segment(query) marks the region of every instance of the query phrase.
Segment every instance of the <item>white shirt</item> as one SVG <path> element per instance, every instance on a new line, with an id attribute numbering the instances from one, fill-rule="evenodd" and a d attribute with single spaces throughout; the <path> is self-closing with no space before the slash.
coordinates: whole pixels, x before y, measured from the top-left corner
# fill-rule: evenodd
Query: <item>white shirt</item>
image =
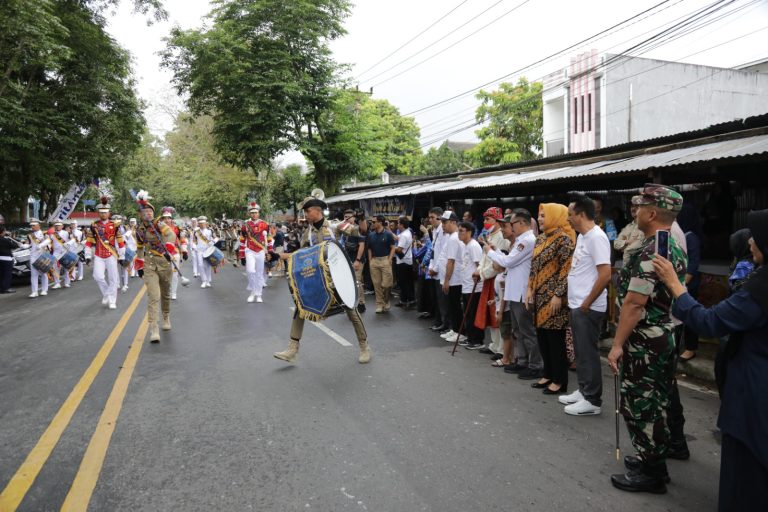
<path id="1" fill-rule="evenodd" d="M 130 248 L 133 252 L 137 250 L 137 242 L 133 230 L 129 228 L 124 228 L 123 236 L 126 247 Z"/>
<path id="2" fill-rule="evenodd" d="M 404 256 L 401 258 L 398 257 L 396 252 L 395 260 L 397 264 L 403 264 L 412 265 L 413 261 L 412 252 L 413 237 L 409 229 L 406 229 L 398 235 L 397 243 L 397 247 L 402 248 Z"/>
<path id="3" fill-rule="evenodd" d="M 447 238 L 444 234 L 441 224 L 433 230 L 433 255 L 429 265 L 429 270 L 437 271 L 437 278 L 441 283 L 443 280 L 445 267 L 443 259 L 442 266 L 440 259 L 444 250 L 445 242 Z"/>
<path id="4" fill-rule="evenodd" d="M 69 233 L 62 229 L 54 234 L 56 235 L 51 237 L 53 242 L 54 256 L 57 260 L 62 256 L 68 251 Z M 59 239 L 62 241 L 60 243 Z"/>
<path id="5" fill-rule="evenodd" d="M 479 243 L 473 238 L 469 243 L 465 244 L 463 253 L 461 270 L 462 282 L 462 294 L 468 294 L 472 293 L 473 289 L 477 290 L 478 288 L 475 288 L 475 282 L 472 276 L 477 269 L 480 261 L 483 255 L 482 249 Z M 477 285 L 482 289 L 482 284 Z"/>
<path id="6" fill-rule="evenodd" d="M 38 230 L 30 233 L 30 237 L 34 238 L 38 243 L 31 243 L 30 248 L 30 261 L 33 262 L 50 246 L 51 242 L 41 230 Z"/>
<path id="7" fill-rule="evenodd" d="M 214 239 L 212 231 L 208 228 L 198 228 L 198 230 L 195 234 L 195 238 L 197 243 L 195 245 L 198 252 L 203 252 L 209 247 L 213 245 Z M 203 236 L 208 242 L 203 241 Z"/>
<path id="8" fill-rule="evenodd" d="M 446 243 L 444 252 L 445 265 L 447 269 L 448 260 L 454 260 L 454 265 L 453 272 L 449 282 L 449 286 L 462 286 L 462 277 L 461 268 L 465 246 L 459 239 L 458 232 L 455 232 L 446 237 Z M 446 271 L 444 269 L 443 277 L 440 283 L 444 283 L 446 275 Z"/>
<path id="9" fill-rule="evenodd" d="M 610 242 L 606 234 L 599 226 L 595 226 L 586 233 L 578 235 L 570 269 L 568 276 L 568 306 L 572 309 L 578 309 L 590 293 L 598 277 L 597 265 L 610 265 L 610 257 L 611 249 Z M 596 300 L 590 306 L 591 310 L 602 312 L 607 311 L 607 290 L 603 290 Z"/>
<path id="10" fill-rule="evenodd" d="M 517 237 L 508 255 L 491 250 L 487 254 L 491 260 L 507 269 L 507 275 L 505 279 L 504 297 L 504 301 L 522 302 L 528 286 L 528 282 L 530 274 L 531 261 L 536 238 L 531 229 Z"/>

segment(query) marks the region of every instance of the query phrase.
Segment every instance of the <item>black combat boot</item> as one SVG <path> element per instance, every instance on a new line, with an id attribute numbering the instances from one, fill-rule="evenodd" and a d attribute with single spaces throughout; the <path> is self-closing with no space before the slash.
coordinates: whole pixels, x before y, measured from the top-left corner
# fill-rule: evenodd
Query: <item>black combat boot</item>
<path id="1" fill-rule="evenodd" d="M 648 492 L 656 494 L 663 494 L 667 492 L 664 476 L 667 474 L 666 464 L 662 463 L 653 467 L 641 462 L 641 468 L 634 470 L 629 470 L 624 474 L 618 474 L 612 475 L 611 480 L 612 484 L 617 488 L 625 491 L 634 492 Z"/>
<path id="2" fill-rule="evenodd" d="M 627 470 L 634 471 L 639 471 L 642 467 L 642 461 L 636 456 L 632 455 L 628 455 L 624 457 L 624 465 Z M 665 483 L 670 483 L 670 478 L 666 469 L 666 465 L 664 465 L 664 471 L 661 475 Z"/>

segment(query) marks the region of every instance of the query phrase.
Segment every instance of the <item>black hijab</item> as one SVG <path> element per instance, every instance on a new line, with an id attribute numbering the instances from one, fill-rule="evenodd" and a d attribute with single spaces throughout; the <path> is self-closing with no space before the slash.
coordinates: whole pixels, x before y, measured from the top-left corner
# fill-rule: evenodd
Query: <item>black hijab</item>
<path id="1" fill-rule="evenodd" d="M 752 297 L 761 307 L 764 313 L 768 314 L 768 267 L 764 262 L 762 266 L 752 273 L 742 288 L 749 292 Z M 768 209 L 764 210 L 750 211 L 747 217 L 747 225 L 751 231 L 752 237 L 756 245 L 765 257 L 768 256 Z"/>
<path id="2" fill-rule="evenodd" d="M 750 229 L 744 228 L 731 234 L 730 239 L 730 249 L 736 261 L 740 261 L 748 259 L 752 259 L 752 257 L 748 241 L 752 237 Z"/>

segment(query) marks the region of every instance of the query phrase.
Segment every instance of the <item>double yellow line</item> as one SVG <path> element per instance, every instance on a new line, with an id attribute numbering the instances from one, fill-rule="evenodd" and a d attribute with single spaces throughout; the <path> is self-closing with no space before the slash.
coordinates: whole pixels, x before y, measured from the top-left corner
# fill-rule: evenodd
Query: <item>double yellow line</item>
<path id="1" fill-rule="evenodd" d="M 87 369 L 62 405 L 45 431 L 0 495 L 0 512 L 11 512 L 16 510 L 33 484 L 71 420 L 146 292 L 146 287 L 142 287 L 107 338 Z M 141 350 L 148 327 L 146 314 L 145 314 L 122 366 L 74 480 L 65 500 L 61 510 L 72 511 L 86 511 L 100 473 L 107 450 L 130 380 Z"/>

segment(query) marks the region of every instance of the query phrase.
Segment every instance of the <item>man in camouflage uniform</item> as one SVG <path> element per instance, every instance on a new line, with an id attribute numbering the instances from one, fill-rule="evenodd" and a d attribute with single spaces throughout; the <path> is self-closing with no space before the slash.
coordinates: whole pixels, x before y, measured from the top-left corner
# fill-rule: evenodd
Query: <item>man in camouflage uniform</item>
<path id="1" fill-rule="evenodd" d="M 335 240 L 332 226 L 324 216 L 324 211 L 327 207 L 323 201 L 315 198 L 307 198 L 302 205 L 308 224 L 302 235 L 299 247 L 304 248 L 312 246 L 327 240 Z M 274 354 L 275 358 L 291 363 L 295 362 L 297 357 L 305 320 L 300 317 L 297 309 L 294 313 L 291 328 L 289 346 L 286 350 Z M 345 307 L 345 311 L 354 328 L 360 346 L 359 363 L 364 364 L 370 362 L 371 354 L 367 341 L 367 334 L 360 314 L 357 309 L 349 309 Z M 271 253 L 269 257 L 274 258 L 278 257 L 287 261 L 292 255 Z"/>
<path id="2" fill-rule="evenodd" d="M 171 286 L 173 266 L 170 260 L 178 254 L 177 245 L 177 238 L 173 229 L 160 219 L 154 219 L 154 207 L 148 201 L 150 196 L 144 195 L 145 199 L 139 199 L 140 220 L 136 229 L 137 249 L 136 259 L 143 262 L 143 267 L 138 271 L 147 288 L 148 298 L 147 304 L 150 335 L 150 343 L 157 343 L 161 340 L 158 326 L 158 304 L 163 313 L 162 330 L 171 330 L 170 316 Z"/>
<path id="3" fill-rule="evenodd" d="M 608 362 L 616 373 L 621 361 L 621 412 L 624 417 L 633 446 L 639 456 L 624 459 L 628 472 L 611 476 L 612 485 L 622 490 L 664 493 L 669 479 L 666 466 L 666 455 L 670 434 L 662 412 L 667 408 L 672 387 L 674 363 L 676 355 L 672 321 L 670 314 L 673 297 L 654 271 L 652 262 L 655 252 L 655 235 L 658 230 L 670 230 L 684 200 L 676 190 L 662 185 L 646 184 L 641 195 L 632 198 L 632 204 L 638 207 L 636 220 L 645 237 L 640 249 L 634 253 L 619 274 L 617 303 L 621 309 L 619 322 Z M 686 271 L 687 257 L 675 240 L 670 235 L 668 256 L 682 283 Z"/>

